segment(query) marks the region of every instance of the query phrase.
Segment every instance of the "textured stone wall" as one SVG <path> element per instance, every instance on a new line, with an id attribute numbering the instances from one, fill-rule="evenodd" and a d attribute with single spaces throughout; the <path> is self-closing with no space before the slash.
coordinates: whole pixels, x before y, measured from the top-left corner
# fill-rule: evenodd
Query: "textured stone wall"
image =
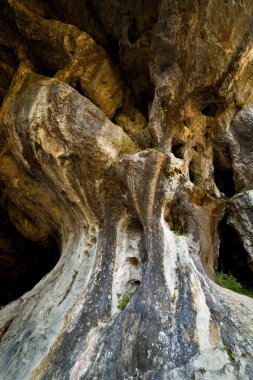
<path id="1" fill-rule="evenodd" d="M 80 1 L 0 0 L 0 199 L 1 203 L 0 238 L 0 275 L 10 281 L 14 270 L 21 276 L 22 266 L 32 271 L 26 249 L 14 244 L 12 237 L 6 234 L 6 223 L 25 239 L 33 241 L 46 251 L 43 264 L 50 262 L 46 255 L 54 256 L 52 268 L 36 285 L 0 310 L 0 380 L 153 379 L 253 379 L 253 298 L 218 286 L 214 281 L 216 269 L 229 271 L 249 289 L 253 287 L 253 146 L 252 141 L 253 119 L 253 0 L 191 0 L 131 1 L 104 0 Z M 11 257 L 18 249 L 17 259 L 14 264 Z"/>

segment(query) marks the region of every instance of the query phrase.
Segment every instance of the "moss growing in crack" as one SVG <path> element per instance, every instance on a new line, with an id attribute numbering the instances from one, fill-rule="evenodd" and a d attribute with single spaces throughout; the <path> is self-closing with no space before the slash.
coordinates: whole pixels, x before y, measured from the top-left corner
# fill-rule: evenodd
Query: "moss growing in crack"
<path id="1" fill-rule="evenodd" d="M 194 168 L 193 171 L 196 176 L 201 177 L 203 176 L 203 171 L 199 166 L 198 168 Z"/>
<path id="2" fill-rule="evenodd" d="M 171 298 L 171 302 L 174 304 L 175 304 L 177 297 L 176 298 L 176 293 L 174 293 Z"/>
<path id="3" fill-rule="evenodd" d="M 152 149 L 158 152 L 161 152 L 161 148 L 158 146 L 156 145 L 152 147 Z"/>
<path id="4" fill-rule="evenodd" d="M 235 361 L 237 357 L 236 355 L 233 351 L 231 347 L 225 344 L 224 347 L 224 348 L 227 352 L 232 360 Z"/>
<path id="5" fill-rule="evenodd" d="M 244 193 L 247 191 L 249 191 L 253 189 L 253 185 L 251 185 L 249 186 L 238 191 L 239 192 L 235 194 L 235 195 L 239 194 Z"/>
<path id="6" fill-rule="evenodd" d="M 189 237 L 189 234 L 181 231 L 179 230 L 174 229 L 174 230 L 171 231 L 177 236 L 180 236 Z"/>
<path id="7" fill-rule="evenodd" d="M 119 300 L 118 301 L 118 306 L 117 304 L 118 309 L 123 310 L 124 310 L 127 305 L 129 302 L 132 296 L 132 294 L 128 292 L 124 292 L 121 296 Z"/>
<path id="8" fill-rule="evenodd" d="M 240 99 L 236 99 L 235 102 L 236 113 L 237 112 L 238 112 L 245 106 L 246 102 L 244 100 Z"/>
<path id="9" fill-rule="evenodd" d="M 172 230 L 172 231 L 175 235 L 180 236 L 181 234 L 181 232 L 177 230 Z"/>

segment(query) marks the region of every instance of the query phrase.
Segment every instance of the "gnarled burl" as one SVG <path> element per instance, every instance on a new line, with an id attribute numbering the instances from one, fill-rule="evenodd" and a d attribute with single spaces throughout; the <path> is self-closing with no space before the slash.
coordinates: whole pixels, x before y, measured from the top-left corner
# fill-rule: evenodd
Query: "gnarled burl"
<path id="1" fill-rule="evenodd" d="M 253 0 L 178 1 L 174 0 L 154 1 L 78 1 L 0 0 L 0 138 L 0 277 L 2 307 L 0 313 L 0 378 L 4 380 L 150 379 L 253 379 L 253 298 L 218 286 L 215 282 L 215 270 L 230 273 L 249 290 L 253 288 L 253 146 L 252 142 L 253 122 Z"/>

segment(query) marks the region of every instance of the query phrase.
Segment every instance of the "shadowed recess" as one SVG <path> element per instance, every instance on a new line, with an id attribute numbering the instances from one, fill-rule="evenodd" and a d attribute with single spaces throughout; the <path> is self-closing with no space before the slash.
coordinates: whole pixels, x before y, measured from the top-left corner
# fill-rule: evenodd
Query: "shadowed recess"
<path id="1" fill-rule="evenodd" d="M 186 145 L 184 141 L 178 140 L 180 141 L 173 141 L 172 148 L 172 152 L 176 158 L 183 159 L 184 157 L 184 153 L 185 145 Z"/>
<path id="2" fill-rule="evenodd" d="M 222 220 L 219 226 L 220 248 L 219 252 L 218 265 L 218 270 L 233 276 L 242 284 L 245 289 L 253 289 L 253 274 L 249 267 L 248 260 L 248 256 L 238 235 L 235 229 L 231 226 L 227 224 L 225 220 Z"/>
<path id="3" fill-rule="evenodd" d="M 56 264 L 60 256 L 59 248 L 56 242 L 53 238 L 43 244 L 36 243 L 22 236 L 9 220 L 8 216 L 4 210 L 0 207 L 0 306 L 5 305 L 18 298 L 23 294 L 33 288 L 47 273 L 51 271 Z"/>
<path id="4" fill-rule="evenodd" d="M 233 175 L 233 171 L 231 155 L 229 148 L 229 146 L 225 144 L 213 144 L 213 156 L 214 174 L 215 182 L 220 191 L 228 197 L 232 196 L 236 193 Z"/>
<path id="5" fill-rule="evenodd" d="M 206 105 L 201 109 L 201 113 L 206 116 L 213 117 L 215 117 L 219 115 L 225 111 L 227 107 L 227 102 L 225 101 L 220 101 L 218 102 L 212 102 Z"/>

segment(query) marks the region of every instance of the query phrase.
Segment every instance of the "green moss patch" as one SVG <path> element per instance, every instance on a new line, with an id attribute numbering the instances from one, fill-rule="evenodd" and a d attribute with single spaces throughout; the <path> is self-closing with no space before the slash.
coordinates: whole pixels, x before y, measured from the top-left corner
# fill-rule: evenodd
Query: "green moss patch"
<path id="1" fill-rule="evenodd" d="M 216 275 L 215 282 L 219 285 L 223 287 L 231 290 L 238 293 L 249 296 L 249 297 L 253 297 L 253 289 L 251 289 L 245 286 L 238 281 L 233 275 L 229 274 L 227 274 L 221 271 L 222 272 L 217 272 Z"/>

